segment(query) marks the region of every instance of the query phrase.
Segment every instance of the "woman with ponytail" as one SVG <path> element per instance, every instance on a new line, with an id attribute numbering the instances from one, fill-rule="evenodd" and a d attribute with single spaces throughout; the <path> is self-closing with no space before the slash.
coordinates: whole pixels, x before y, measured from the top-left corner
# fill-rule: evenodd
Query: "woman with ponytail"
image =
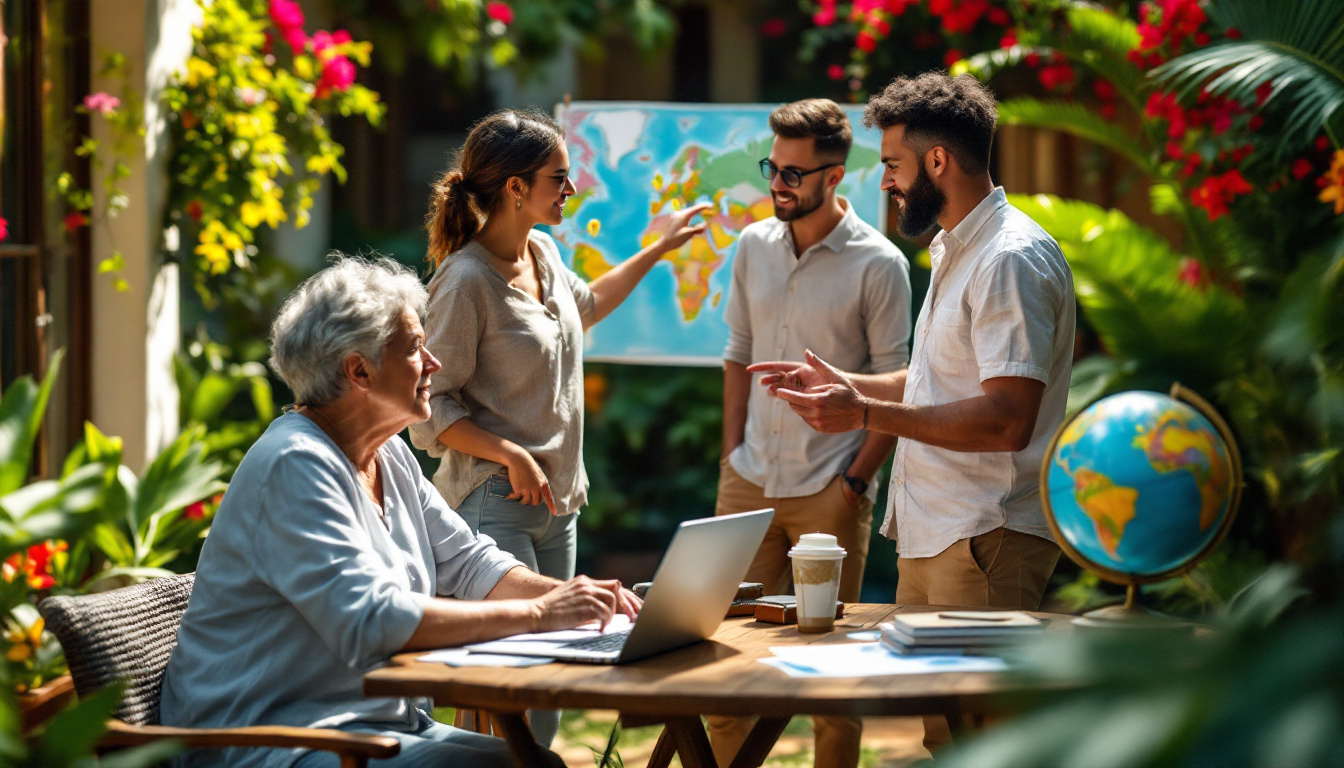
<path id="1" fill-rule="evenodd" d="M 588 484 L 582 457 L 583 404 L 582 333 L 618 307 L 664 254 L 679 248 L 706 228 L 689 222 L 709 205 L 691 206 L 672 217 L 661 238 L 588 284 L 564 266 L 553 239 L 533 227 L 560 224 L 566 199 L 575 194 L 563 132 L 549 116 L 537 111 L 499 110 L 476 124 L 466 139 L 457 164 L 436 181 L 428 224 L 429 258 L 434 267 L 425 332 L 427 347 L 444 365 L 431 379 L 431 419 L 411 427 L 412 442 L 442 461 L 433 479 L 438 490 L 476 533 L 486 535 L 534 571 L 563 580 L 575 575 L 576 513 L 586 503 Z M 548 745 L 558 726 L 558 713 L 532 713 L 532 727 L 539 743 Z"/>

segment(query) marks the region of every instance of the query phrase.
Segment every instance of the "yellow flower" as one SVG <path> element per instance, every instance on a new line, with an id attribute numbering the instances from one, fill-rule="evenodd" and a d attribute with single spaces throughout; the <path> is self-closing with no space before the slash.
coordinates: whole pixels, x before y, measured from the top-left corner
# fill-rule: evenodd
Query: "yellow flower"
<path id="1" fill-rule="evenodd" d="M 1333 156 L 1330 168 L 1321 178 L 1326 182 L 1318 197 L 1322 203 L 1333 203 L 1336 216 L 1344 214 L 1344 150 L 1337 150 Z"/>
<path id="2" fill-rule="evenodd" d="M 11 647 L 6 651 L 6 658 L 12 662 L 22 662 L 30 658 L 41 645 L 41 638 L 45 625 L 44 619 L 39 616 L 29 628 L 16 627 L 6 634 L 6 639 L 11 643 Z"/>
<path id="3" fill-rule="evenodd" d="M 218 74 L 218 70 L 204 59 L 193 57 L 187 61 L 187 83 L 189 87 L 193 88 L 197 87 L 200 81 L 204 80 L 208 81 L 212 79 Z"/>

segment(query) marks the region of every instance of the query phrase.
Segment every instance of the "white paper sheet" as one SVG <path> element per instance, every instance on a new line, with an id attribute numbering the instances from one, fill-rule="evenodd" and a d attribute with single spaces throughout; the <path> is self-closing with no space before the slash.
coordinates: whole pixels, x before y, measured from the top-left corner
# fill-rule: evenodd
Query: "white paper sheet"
<path id="1" fill-rule="evenodd" d="M 793 677 L 830 677 L 834 678 L 953 672 L 998 672 L 1008 668 L 1001 658 L 982 656 L 936 656 L 908 657 L 890 653 L 878 643 L 842 643 L 838 644 L 770 647 L 774 657 L 762 658 L 758 660 Z"/>
<path id="2" fill-rule="evenodd" d="M 452 648 L 435 651 L 417 658 L 418 661 L 441 663 L 456 667 L 480 666 L 485 667 L 527 667 L 551 663 L 555 659 L 542 657 L 478 653 L 472 653 L 466 648 Z"/>

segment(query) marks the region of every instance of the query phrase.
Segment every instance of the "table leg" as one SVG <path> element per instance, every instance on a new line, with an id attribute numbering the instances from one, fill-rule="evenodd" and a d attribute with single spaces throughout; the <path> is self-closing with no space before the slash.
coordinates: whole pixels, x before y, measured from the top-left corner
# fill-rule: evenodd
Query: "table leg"
<path id="1" fill-rule="evenodd" d="M 732 760 L 730 768 L 757 768 L 763 764 L 769 753 L 789 723 L 791 718 L 759 718 Z"/>
<path id="2" fill-rule="evenodd" d="M 672 757 L 676 754 L 676 749 L 672 735 L 668 728 L 664 727 L 660 734 L 650 755 L 646 768 L 669 768 Z"/>
<path id="3" fill-rule="evenodd" d="M 666 730 L 672 733 L 672 739 L 684 768 L 718 768 L 707 734 L 699 717 L 690 718 L 681 717 L 668 719 Z"/>
<path id="4" fill-rule="evenodd" d="M 537 744 L 523 713 L 511 712 L 509 713 L 490 713 L 491 718 L 501 732 L 519 766 L 526 768 L 550 768 L 552 764 L 546 750 Z"/>

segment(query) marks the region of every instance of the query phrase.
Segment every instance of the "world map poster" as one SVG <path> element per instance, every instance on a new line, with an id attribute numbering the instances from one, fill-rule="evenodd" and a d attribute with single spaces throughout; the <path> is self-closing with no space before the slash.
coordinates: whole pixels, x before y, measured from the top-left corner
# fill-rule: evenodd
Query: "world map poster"
<path id="1" fill-rule="evenodd" d="M 759 161 L 768 156 L 773 136 L 766 120 L 776 105 L 671 104 L 644 102 L 575 102 L 557 109 L 558 120 L 565 129 L 576 195 L 566 204 L 563 223 L 550 229 L 569 267 L 590 282 L 656 239 L 669 214 L 700 202 L 711 202 L 707 232 L 661 260 L 620 307 L 587 333 L 585 360 L 666 365 L 721 365 L 728 332 L 724 317 L 737 238 L 746 225 L 774 216 L 768 181 L 760 175 Z M 885 232 L 886 196 L 880 192 L 880 131 L 862 128 L 862 106 L 844 107 L 856 134 L 839 192 L 848 199 L 861 219 Z"/>

